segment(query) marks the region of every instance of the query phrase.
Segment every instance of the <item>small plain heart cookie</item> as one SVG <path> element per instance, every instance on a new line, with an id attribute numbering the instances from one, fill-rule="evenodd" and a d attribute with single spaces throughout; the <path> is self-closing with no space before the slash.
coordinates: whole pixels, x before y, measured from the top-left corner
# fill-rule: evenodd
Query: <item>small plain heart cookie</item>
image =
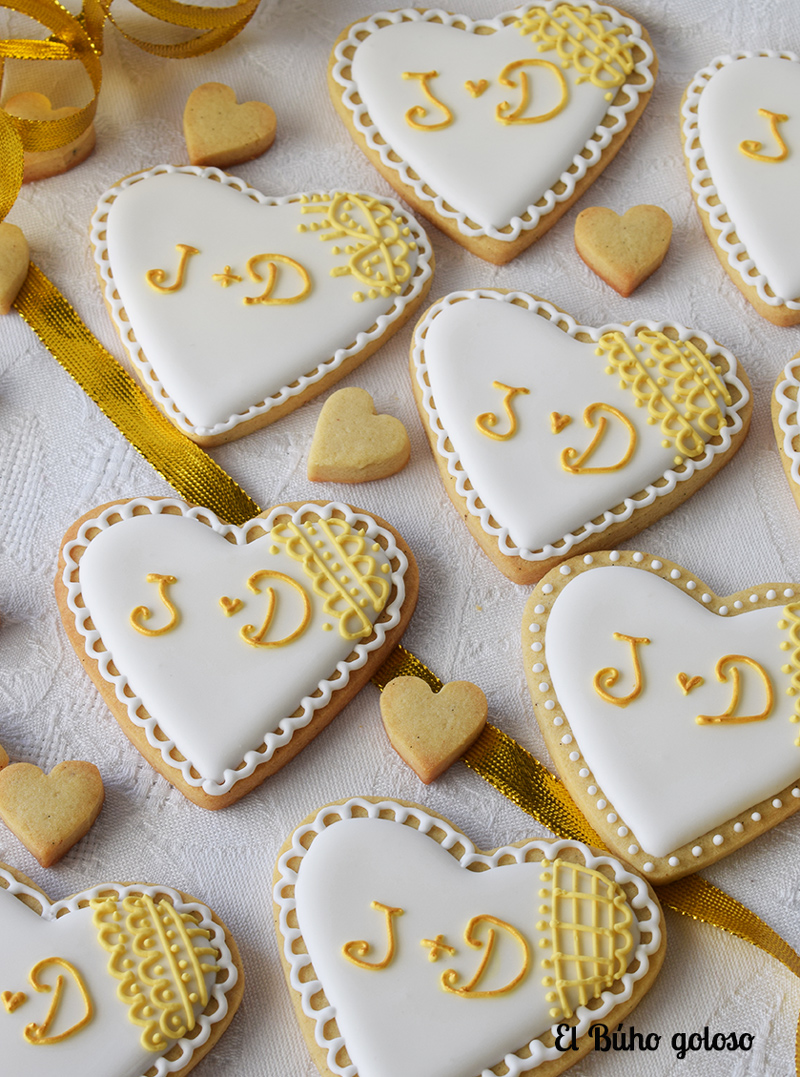
<path id="1" fill-rule="evenodd" d="M 139 1077 L 184 1077 L 216 1044 L 241 1002 L 244 980 L 238 949 L 226 927 L 207 906 L 183 892 L 160 885 L 105 883 L 54 903 L 19 871 L 0 864 L 0 927 L 3 939 L 3 960 L 0 975 L 0 1049 L 5 1073 L 33 1077 Z"/>
<path id="2" fill-rule="evenodd" d="M 52 866 L 90 829 L 100 812 L 105 796 L 102 779 L 96 765 L 83 761 L 72 760 L 59 763 L 48 775 L 35 766 L 25 763 L 15 763 L 0 770 L 0 818 L 45 868 Z"/>
<path id="3" fill-rule="evenodd" d="M 95 126 L 92 122 L 81 135 L 63 146 L 41 151 L 24 151 L 23 183 L 47 178 L 64 173 L 83 162 L 93 152 L 96 141 Z M 15 95 L 6 101 L 2 108 L 8 113 L 21 119 L 37 121 L 53 121 L 76 113 L 81 110 L 73 105 L 54 109 L 48 97 L 38 92 L 26 91 Z"/>
<path id="4" fill-rule="evenodd" d="M 623 296 L 627 297 L 661 265 L 669 247 L 672 231 L 672 219 L 662 208 L 651 205 L 637 205 L 626 211 L 621 217 L 607 207 L 590 207 L 580 212 L 575 221 L 574 238 L 577 252 L 590 269 Z"/>
<path id="5" fill-rule="evenodd" d="M 537 719 L 557 770 L 572 796 L 610 850 L 656 884 L 700 870 L 775 826 L 800 806 L 800 586 L 771 583 L 720 598 L 691 572 L 669 561 L 639 553 L 612 551 L 571 559 L 540 581 L 525 607 L 522 630 L 524 665 Z"/>
<path id="6" fill-rule="evenodd" d="M 308 457 L 308 476 L 311 481 L 354 483 L 381 479 L 395 474 L 404 468 L 410 456 L 410 444 L 407 432 L 401 421 L 390 415 L 376 414 L 373 399 L 367 391 L 357 387 L 349 387 L 337 391 L 326 401 L 320 413 Z"/>
<path id="7" fill-rule="evenodd" d="M 269 105 L 256 100 L 237 104 L 236 92 L 225 84 L 210 81 L 195 88 L 187 100 L 183 116 L 183 131 L 191 165 L 227 168 L 248 161 L 262 154 L 271 147 L 276 135 L 276 115 Z"/>
<path id="8" fill-rule="evenodd" d="M 107 306 L 141 384 L 171 421 L 198 444 L 212 445 L 232 440 L 275 421 L 326 390 L 370 356 L 412 316 L 428 293 L 433 270 L 433 250 L 418 223 L 393 199 L 345 191 L 305 193 L 272 199 L 214 168 L 160 166 L 122 180 L 103 195 L 93 215 L 91 239 Z"/>
<path id="9" fill-rule="evenodd" d="M 382 692 L 380 706 L 384 727 L 393 748 L 426 785 L 431 783 L 468 749 L 480 734 L 486 722 L 488 708 L 485 695 L 479 687 L 467 681 L 449 682 L 436 694 L 423 679 L 411 676 L 399 676 L 390 681 Z"/>
<path id="10" fill-rule="evenodd" d="M 551 304 L 525 293 L 482 289 L 452 293 L 435 303 L 418 322 L 411 347 L 411 378 L 418 409 L 446 490 L 475 539 L 500 570 L 516 583 L 531 584 L 568 556 L 616 544 L 661 517 L 710 479 L 740 447 L 749 426 L 752 403 L 747 378 L 734 356 L 704 332 L 668 322 L 641 321 L 597 327 L 583 326 Z"/>
<path id="11" fill-rule="evenodd" d="M 3 221 L 0 225 L 0 315 L 8 314 L 27 276 L 29 265 L 29 247 L 23 232 L 17 226 Z"/>
<path id="12" fill-rule="evenodd" d="M 610 857 L 571 841 L 526 841 L 484 853 L 447 820 L 414 804 L 356 797 L 318 810 L 293 831 L 282 849 L 275 869 L 275 919 L 287 982 L 311 1056 L 324 1077 L 465 1077 L 498 1072 L 554 1077 L 580 1059 L 593 1045 L 589 1027 L 599 1020 L 614 1028 L 650 988 L 661 964 L 666 942 L 659 903 L 646 883 Z"/>
<path id="13" fill-rule="evenodd" d="M 704 228 L 725 271 L 759 314 L 777 325 L 790 326 L 800 322 L 800 266 L 796 255 L 800 242 L 800 209 L 796 195 L 800 184 L 800 114 L 795 106 L 800 94 L 800 57 L 791 52 L 767 50 L 739 51 L 715 59 L 697 73 L 684 94 L 681 112 L 683 144 L 691 190 Z"/>
<path id="14" fill-rule="evenodd" d="M 278 505 L 240 527 L 225 524 L 209 511 L 177 500 L 141 498 L 112 504 L 89 512 L 65 535 L 55 587 L 69 640 L 126 735 L 148 761 L 193 802 L 211 810 L 232 804 L 284 765 L 330 722 L 380 666 L 399 640 L 415 606 L 419 579 L 414 557 L 398 533 L 386 521 L 337 502 Z"/>
<path id="15" fill-rule="evenodd" d="M 383 11 L 354 23 L 339 36 L 330 59 L 328 85 L 333 102 L 358 146 L 411 206 L 472 252 L 498 265 L 508 262 L 553 226 L 612 160 L 640 116 L 651 95 L 658 64 L 646 31 L 640 24 L 614 8 L 586 0 L 582 4 L 526 5 L 484 21 L 436 10 Z"/>

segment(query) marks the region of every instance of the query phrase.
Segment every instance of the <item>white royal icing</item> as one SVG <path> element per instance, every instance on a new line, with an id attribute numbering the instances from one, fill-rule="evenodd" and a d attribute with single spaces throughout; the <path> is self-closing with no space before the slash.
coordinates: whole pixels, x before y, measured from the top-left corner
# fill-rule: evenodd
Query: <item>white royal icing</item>
<path id="1" fill-rule="evenodd" d="M 303 506 L 294 512 L 280 506 L 240 527 L 224 524 L 211 512 L 168 499 L 154 502 L 143 498 L 110 507 L 84 523 L 76 539 L 64 547 L 67 602 L 87 652 L 126 707 L 128 720 L 145 731 L 149 744 L 158 749 L 167 768 L 178 771 L 185 781 L 213 796 L 224 794 L 292 739 L 367 660 L 369 653 L 383 645 L 387 631 L 399 622 L 407 560 L 390 534 L 369 517 L 338 504 Z M 371 637 L 345 638 L 339 619 L 328 610 L 302 565 L 269 535 L 274 520 L 283 512 L 299 525 L 311 512 L 328 521 L 338 509 L 349 525 L 366 524 L 364 554 L 373 560 L 375 575 L 386 579 L 396 594 L 380 613 L 368 602 L 363 611 L 375 627 Z M 299 588 L 273 578 L 264 580 L 255 594 L 246 581 L 262 570 L 278 572 L 292 578 L 306 591 L 312 611 L 305 631 L 281 647 L 255 647 L 245 642 L 239 632 L 254 636 L 266 617 L 270 585 L 276 592 L 275 616 L 264 639 L 276 641 L 291 635 L 304 619 Z M 151 609 L 153 628 L 166 624 L 168 616 L 155 583 L 146 581 L 151 572 L 176 577 L 167 592 L 180 614 L 177 625 L 163 636 L 146 636 L 131 626 L 131 612 L 143 605 Z M 347 570 L 323 534 L 311 536 L 340 578 Z M 219 603 L 223 597 L 243 603 L 228 617 Z M 248 543 L 246 536 L 258 527 L 268 533 Z M 174 747 L 186 758 L 181 762 L 171 756 Z"/>
<path id="2" fill-rule="evenodd" d="M 349 273 L 331 274 L 347 265 L 352 237 L 323 239 L 322 214 L 308 211 L 311 194 L 270 198 L 214 168 L 160 166 L 121 181 L 102 196 L 92 219 L 92 242 L 109 309 L 138 375 L 170 418 L 185 432 L 204 437 L 225 434 L 315 386 L 322 392 L 325 377 L 389 332 L 431 277 L 431 247 L 415 220 L 392 199 L 379 197 L 410 231 L 403 241 L 416 246 L 406 253 L 412 276 L 399 293 L 369 297 L 367 288 Z M 308 271 L 312 288 L 300 303 L 246 305 L 243 300 L 265 290 L 245 272 L 248 260 L 259 254 L 276 254 L 293 259 Z M 177 244 L 188 244 L 199 252 L 188 259 L 182 288 L 163 294 L 147 282 L 147 272 L 163 268 L 172 283 L 179 260 Z M 273 298 L 291 298 L 303 289 L 298 269 L 279 263 Z M 228 268 L 243 280 L 224 285 L 214 278 Z M 254 269 L 266 279 L 267 263 L 262 260 Z"/>
<path id="3" fill-rule="evenodd" d="M 800 425 L 798 411 L 798 393 L 800 393 L 800 360 L 794 358 L 785 366 L 783 379 L 775 386 L 775 397 L 780 409 L 778 422 L 783 438 L 779 446 L 790 463 L 791 478 L 795 483 L 800 484 L 800 451 L 795 447 L 800 433 Z"/>
<path id="4" fill-rule="evenodd" d="M 742 429 L 741 410 L 750 398 L 738 376 L 736 359 L 703 332 L 671 324 L 638 321 L 626 326 L 585 327 L 551 305 L 526 294 L 478 290 L 452 293 L 431 307 L 417 328 L 412 349 L 413 370 L 421 391 L 429 428 L 436 434 L 436 448 L 456 482 L 456 489 L 487 534 L 496 537 L 501 553 L 532 562 L 565 555 L 585 537 L 602 531 L 670 493 L 730 447 L 731 437 Z M 739 395 L 731 407 L 722 406 L 730 421 L 717 442 L 696 458 L 685 458 L 685 471 L 674 470 L 675 446 L 664 448 L 659 424 L 648 424 L 647 408 L 637 408 L 631 388 L 622 389 L 617 376 L 606 373 L 607 355 L 596 355 L 596 343 L 604 333 L 619 332 L 635 346 L 639 329 L 661 330 L 676 329 L 680 340 L 702 339 L 709 359 L 723 355 L 730 368 L 724 382 Z M 626 466 L 606 474 L 573 474 L 563 469 L 560 456 L 566 447 L 587 448 L 597 430 L 584 426 L 583 409 L 597 401 L 614 405 L 635 428 L 637 445 Z M 495 441 L 477 428 L 475 418 L 490 411 L 498 415 L 498 432 L 508 426 L 501 404 L 503 393 L 492 387 L 493 381 L 530 390 L 512 401 L 519 426 L 509 441 Z M 630 436 L 618 420 L 612 420 L 589 465 L 610 465 L 621 460 Z M 571 417 L 571 422 L 555 435 L 550 422 L 554 412 Z M 575 338 L 586 333 L 589 342 Z"/>
<path id="5" fill-rule="evenodd" d="M 614 136 L 625 128 L 640 99 L 653 85 L 653 53 L 636 22 L 613 9 L 585 0 L 579 10 L 609 15 L 611 27 L 626 27 L 625 34 L 643 54 L 624 86 L 624 100 L 610 104 L 604 89 L 587 80 L 579 83 L 577 70 L 553 51 L 541 52 L 512 22 L 533 8 L 529 4 L 489 20 L 476 21 L 437 9 L 382 12 L 355 23 L 335 50 L 332 76 L 343 88 L 343 101 L 352 114 L 352 123 L 389 168 L 439 215 L 454 221 L 462 234 L 511 241 L 538 226 L 541 219 L 573 194 L 577 184 L 598 161 Z M 569 96 L 565 107 L 551 119 L 531 124 L 502 124 L 494 116 L 502 102 L 519 103 L 520 90 L 499 84 L 504 66 L 529 57 L 554 63 L 562 69 Z M 408 110 L 420 105 L 430 110 L 422 124 L 440 119 L 440 111 L 426 100 L 418 78 L 403 79 L 404 72 L 438 72 L 429 87 L 453 111 L 453 123 L 439 131 L 419 130 L 405 122 Z M 562 94 L 550 67 L 526 67 L 532 102 L 525 115 L 540 115 L 556 107 Z M 484 79 L 490 84 L 475 98 L 464 85 Z M 557 9 L 559 0 L 550 0 L 539 8 L 549 13 Z"/>
<path id="6" fill-rule="evenodd" d="M 582 782 L 589 796 L 601 796 L 633 833 L 644 854 L 662 858 L 785 788 L 800 776 L 800 750 L 794 698 L 788 693 L 792 673 L 782 670 L 791 653 L 786 625 L 780 629 L 784 605 L 792 599 L 767 591 L 765 606 L 755 594 L 753 607 L 735 616 L 718 616 L 667 579 L 634 566 L 600 565 L 568 579 L 559 589 L 543 631 L 529 632 L 528 639 L 545 641 L 539 653 L 559 711 L 569 724 L 571 748 L 579 750 L 575 761 L 564 759 L 564 766 L 591 771 Z M 730 670 L 724 683 L 715 676 L 715 664 L 725 655 L 745 656 L 761 665 L 773 685 L 774 702 L 770 715 L 759 722 L 698 724 L 695 717 L 722 715 L 735 695 Z M 614 632 L 651 641 L 637 646 L 644 684 L 640 694 L 624 707 L 606 702 L 593 685 L 599 670 L 619 669 L 619 680 L 607 691 L 619 697 L 633 690 L 634 678 L 630 643 L 614 638 Z M 752 667 L 740 662 L 740 697 L 732 716 L 761 713 L 767 692 L 761 676 Z M 677 681 L 679 673 L 704 679 L 686 695 Z"/>
<path id="7" fill-rule="evenodd" d="M 194 1051 L 207 1043 L 214 1025 L 228 1014 L 227 994 L 239 979 L 221 926 L 213 922 L 209 908 L 197 902 L 187 904 L 177 892 L 165 887 L 107 884 L 52 904 L 39 892 L 17 881 L 14 876 L 0 868 L 0 905 L 0 922 L 4 939 L 0 991 L 23 992 L 28 998 L 11 1013 L 0 1005 L 0 1050 L 3 1073 L 35 1077 L 138 1077 L 151 1072 L 160 1077 L 179 1071 L 189 1064 Z M 202 1006 L 195 1004 L 198 1033 L 169 1044 L 162 1054 L 151 1052 L 140 1043 L 143 1029 L 128 1018 L 128 1006 L 117 994 L 121 982 L 109 970 L 110 953 L 100 944 L 91 906 L 78 904 L 107 896 L 110 890 L 122 898 L 130 894 L 147 894 L 157 902 L 168 896 L 177 910 L 201 914 L 200 927 L 210 932 L 211 944 L 220 955 L 213 961 L 228 973 L 223 982 L 215 983 L 216 973 L 205 973 L 211 1013 L 201 1013 Z M 29 981 L 30 970 L 40 961 L 58 956 L 70 962 L 82 976 L 93 1005 L 93 1017 L 85 1026 L 59 1043 L 31 1044 L 24 1038 L 24 1030 L 30 1023 L 42 1024 L 53 1000 L 52 992 L 37 993 Z M 58 974 L 64 975 L 65 989 L 49 1034 L 57 1035 L 76 1024 L 86 1011 L 74 978 L 58 966 L 51 966 L 40 978 L 52 986 Z M 40 916 L 15 895 L 28 896 L 43 908 Z M 166 1051 L 172 1052 L 177 1048 L 174 1058 L 164 1058 Z"/>
<path id="8" fill-rule="evenodd" d="M 800 108 L 800 58 L 793 53 L 765 50 L 758 52 L 741 52 L 717 58 L 699 72 L 689 86 L 682 110 L 686 153 L 692 179 L 692 187 L 700 207 L 709 215 L 718 246 L 726 253 L 728 265 L 741 275 L 744 284 L 755 287 L 761 301 L 771 306 L 783 305 L 792 310 L 800 310 L 800 266 L 796 254 L 800 241 Z M 777 126 L 789 152 L 783 161 L 759 161 L 741 151 L 742 142 L 761 142 L 763 155 L 775 155 L 779 150 L 766 119 L 759 115 L 759 108 L 787 117 Z"/>
<path id="9" fill-rule="evenodd" d="M 597 1008 L 577 1007 L 577 1036 L 631 995 L 635 985 L 649 970 L 649 957 L 660 945 L 660 914 L 642 882 L 609 857 L 595 857 L 579 843 L 535 841 L 482 855 L 463 834 L 415 806 L 355 799 L 325 809 L 294 833 L 291 849 L 280 858 L 274 892 L 292 985 L 302 996 L 303 1012 L 316 1021 L 316 1041 L 327 1050 L 327 1068 L 341 1077 L 471 1077 L 503 1061 L 510 1077 L 528 1072 L 563 1053 L 537 1038 L 556 1025 L 542 980 L 553 970 L 542 970 L 542 958 L 552 958 L 553 950 L 538 944 L 546 935 L 542 909 L 550 883 L 541 863 L 525 863 L 526 853 L 537 848 L 552 860 L 565 850 L 579 850 L 587 867 L 609 866 L 617 883 L 636 887 L 632 908 L 642 911 L 650 939 L 643 941 L 634 915 L 632 949 L 618 994 L 606 989 Z M 530 943 L 530 973 L 511 990 L 488 998 L 464 998 L 445 991 L 439 983 L 444 970 L 454 968 L 464 984 L 477 971 L 478 957 L 464 942 L 463 931 L 471 916 L 492 915 L 518 929 Z M 396 958 L 383 970 L 360 969 L 342 955 L 342 945 L 352 940 L 367 940 L 377 956 L 386 951 L 386 927 L 379 913 L 370 907 L 373 900 L 405 910 L 396 919 Z M 492 971 L 482 982 L 484 988 L 507 982 L 520 968 L 520 949 L 504 931 L 500 931 Z M 456 951 L 431 960 L 422 940 L 439 936 Z M 317 1010 L 311 999 L 323 990 L 329 1005 Z M 341 1047 L 345 1046 L 352 1064 L 341 1063 Z M 441 845 L 427 834 L 445 833 Z M 460 846 L 458 860 L 446 851 Z M 305 945 L 301 953 L 295 943 L 301 935 Z M 327 1024 L 335 1017 L 338 1036 Z M 464 870 L 477 865 L 491 870 Z M 395 818 L 378 817 L 390 810 Z"/>

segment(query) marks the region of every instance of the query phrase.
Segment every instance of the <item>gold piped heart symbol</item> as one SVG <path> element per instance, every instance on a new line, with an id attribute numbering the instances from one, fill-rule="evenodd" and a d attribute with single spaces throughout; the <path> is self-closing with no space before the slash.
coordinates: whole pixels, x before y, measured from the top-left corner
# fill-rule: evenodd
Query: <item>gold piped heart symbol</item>
<path id="1" fill-rule="evenodd" d="M 0 995 L 6 1010 L 9 1014 L 14 1012 L 23 1004 L 27 1001 L 27 995 L 23 992 L 19 991 L 15 992 L 7 991 L 3 991 Z"/>
<path id="2" fill-rule="evenodd" d="M 243 601 L 237 598 L 232 599 L 227 596 L 223 596 L 219 599 L 219 603 L 226 616 L 231 616 L 243 607 Z"/>
<path id="3" fill-rule="evenodd" d="M 698 675 L 690 677 L 685 672 L 678 672 L 677 679 L 684 695 L 688 695 L 694 688 L 698 687 L 704 683 L 704 678 Z"/>
<path id="4" fill-rule="evenodd" d="M 563 429 L 571 423 L 572 419 L 570 415 L 563 415 L 554 410 L 550 416 L 552 433 L 556 434 L 560 433 Z"/>
<path id="5" fill-rule="evenodd" d="M 489 83 L 486 79 L 481 79 L 476 82 L 469 80 L 465 81 L 465 87 L 473 98 L 477 98 L 481 96 L 488 87 Z"/>

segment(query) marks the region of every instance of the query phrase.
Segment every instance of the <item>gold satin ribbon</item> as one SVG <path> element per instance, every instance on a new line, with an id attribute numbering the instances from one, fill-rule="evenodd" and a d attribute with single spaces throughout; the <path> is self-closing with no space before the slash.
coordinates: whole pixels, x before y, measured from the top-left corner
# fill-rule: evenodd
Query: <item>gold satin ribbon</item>
<path id="1" fill-rule="evenodd" d="M 149 463 L 187 500 L 214 509 L 223 519 L 241 524 L 261 510 L 207 454 L 174 427 L 96 339 L 52 283 L 33 264 L 14 306 L 46 347 Z M 604 845 L 570 797 L 562 782 L 521 746 L 494 726 L 489 725 L 462 758 L 464 763 L 557 836 L 581 841 L 602 849 Z M 800 956 L 772 929 L 745 906 L 697 874 L 656 888 L 661 904 L 677 912 L 721 928 L 772 955 L 800 978 Z M 398 645 L 372 679 L 381 690 L 395 676 L 410 675 L 421 677 L 437 692 L 444 683 L 408 650 Z M 795 1065 L 800 1077 L 800 1024 L 797 1031 Z"/>

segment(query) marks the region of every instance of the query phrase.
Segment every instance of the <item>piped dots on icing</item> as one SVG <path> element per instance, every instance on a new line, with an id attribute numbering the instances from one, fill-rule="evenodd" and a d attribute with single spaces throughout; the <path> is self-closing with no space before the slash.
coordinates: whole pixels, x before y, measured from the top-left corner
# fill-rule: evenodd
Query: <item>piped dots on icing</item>
<path id="1" fill-rule="evenodd" d="M 532 633 L 538 633 L 540 630 L 540 625 L 534 622 L 529 625 L 529 631 Z"/>
<path id="2" fill-rule="evenodd" d="M 542 591 L 544 594 L 548 594 L 552 593 L 553 589 L 553 585 L 548 583 L 542 586 Z"/>
<path id="3" fill-rule="evenodd" d="M 587 790 L 588 794 L 592 796 L 596 794 L 598 790 L 596 785 L 590 785 Z"/>
<path id="4" fill-rule="evenodd" d="M 532 667 L 533 673 L 539 673 L 543 672 L 544 668 L 543 663 L 537 663 Z"/>
<path id="5" fill-rule="evenodd" d="M 755 822 L 760 822 L 762 817 L 760 812 L 753 812 L 751 815 L 751 820 Z"/>
<path id="6" fill-rule="evenodd" d="M 654 866 L 652 862 L 648 861 L 642 865 L 643 870 L 648 873 L 652 872 L 654 870 Z"/>
<path id="7" fill-rule="evenodd" d="M 738 610 L 740 610 L 743 608 L 743 604 L 741 600 L 736 600 L 734 603 L 734 608 Z"/>
<path id="8" fill-rule="evenodd" d="M 563 575 L 567 575 L 571 574 L 571 569 L 569 565 L 560 565 L 559 572 Z"/>
<path id="9" fill-rule="evenodd" d="M 651 568 L 657 571 L 663 568 L 663 562 L 655 558 L 651 563 Z"/>
<path id="10" fill-rule="evenodd" d="M 545 611 L 545 607 L 540 604 L 536 604 L 538 605 L 534 608 L 534 612 L 537 614 L 543 614 Z"/>
<path id="11" fill-rule="evenodd" d="M 782 802 L 779 798 L 775 798 L 772 802 L 772 806 L 777 809 L 783 807 Z"/>
<path id="12" fill-rule="evenodd" d="M 777 596 L 775 589 L 771 589 L 766 592 L 766 598 L 769 600 L 774 600 Z"/>
<path id="13" fill-rule="evenodd" d="M 792 789 L 791 794 L 794 798 L 800 798 L 800 788 L 796 788 Z"/>
<path id="14" fill-rule="evenodd" d="M 701 596 L 701 601 L 705 604 L 711 603 L 711 595 L 708 593 L 703 593 Z"/>
<path id="15" fill-rule="evenodd" d="M 744 827 L 741 822 L 737 822 L 733 828 L 735 833 L 741 833 L 744 831 Z"/>
<path id="16" fill-rule="evenodd" d="M 594 564 L 594 559 L 592 555 L 586 554 L 583 559 L 584 564 L 589 565 Z"/>
<path id="17" fill-rule="evenodd" d="M 619 562 L 620 557 L 620 553 L 617 551 L 613 551 L 609 553 L 609 560 L 613 563 Z"/>
<path id="18" fill-rule="evenodd" d="M 618 821 L 618 816 L 612 812 L 607 815 L 607 822 L 612 824 Z"/>
<path id="19" fill-rule="evenodd" d="M 696 858 L 702 856 L 702 848 L 699 846 L 694 846 L 691 851 L 692 851 L 692 855 Z"/>
<path id="20" fill-rule="evenodd" d="M 751 594 L 749 597 L 749 601 L 752 603 L 756 603 L 758 600 L 759 596 L 756 594 Z"/>
<path id="21" fill-rule="evenodd" d="M 627 836 L 629 832 L 628 828 L 625 826 L 620 826 L 617 830 L 618 836 L 623 837 Z"/>
<path id="22" fill-rule="evenodd" d="M 636 855 L 639 851 L 639 847 L 635 844 L 631 844 L 627 850 L 629 855 Z"/>
<path id="23" fill-rule="evenodd" d="M 547 700 L 545 703 L 545 709 L 549 710 L 553 710 L 555 707 L 555 702 L 552 700 Z"/>
<path id="24" fill-rule="evenodd" d="M 582 768 L 579 772 L 579 776 L 583 778 L 587 778 L 589 775 L 590 771 L 586 768 Z"/>
<path id="25" fill-rule="evenodd" d="M 719 846 L 723 844 L 724 840 L 723 836 L 720 834 L 716 834 L 712 839 L 712 841 L 715 846 Z"/>
<path id="26" fill-rule="evenodd" d="M 559 727 L 564 724 L 564 720 L 562 716 L 556 716 L 553 721 L 553 725 Z"/>
<path id="27" fill-rule="evenodd" d="M 569 759 L 573 762 L 577 762 L 580 758 L 580 753 L 576 751 L 569 753 Z"/>
<path id="28" fill-rule="evenodd" d="M 643 554 L 639 552 L 635 552 L 633 555 L 634 562 L 638 563 L 642 562 L 644 558 Z"/>
<path id="29" fill-rule="evenodd" d="M 673 867 L 678 866 L 680 862 L 677 856 L 671 856 L 668 860 L 668 864 Z"/>
<path id="30" fill-rule="evenodd" d="M 788 588 L 783 591 L 783 596 L 787 598 L 793 598 L 795 593 L 792 588 Z"/>
<path id="31" fill-rule="evenodd" d="M 670 572 L 670 578 L 674 579 L 676 580 L 680 578 L 681 574 L 678 569 L 672 569 Z"/>
<path id="32" fill-rule="evenodd" d="M 723 616 L 727 614 L 728 612 L 728 607 L 725 605 L 723 605 L 719 608 L 718 613 Z"/>
<path id="33" fill-rule="evenodd" d="M 546 692 L 550 690 L 550 686 L 548 682 L 541 682 L 539 685 L 539 691 Z"/>
<path id="34" fill-rule="evenodd" d="M 571 734 L 565 734 L 561 739 L 561 743 L 565 745 L 570 744 L 573 739 Z"/>
<path id="35" fill-rule="evenodd" d="M 540 652 L 543 648 L 543 644 L 541 642 L 537 641 L 531 644 L 531 650 L 536 652 Z"/>
<path id="36" fill-rule="evenodd" d="M 601 799 L 597 801 L 597 806 L 598 810 L 604 810 L 607 806 L 607 801 L 601 798 Z"/>

